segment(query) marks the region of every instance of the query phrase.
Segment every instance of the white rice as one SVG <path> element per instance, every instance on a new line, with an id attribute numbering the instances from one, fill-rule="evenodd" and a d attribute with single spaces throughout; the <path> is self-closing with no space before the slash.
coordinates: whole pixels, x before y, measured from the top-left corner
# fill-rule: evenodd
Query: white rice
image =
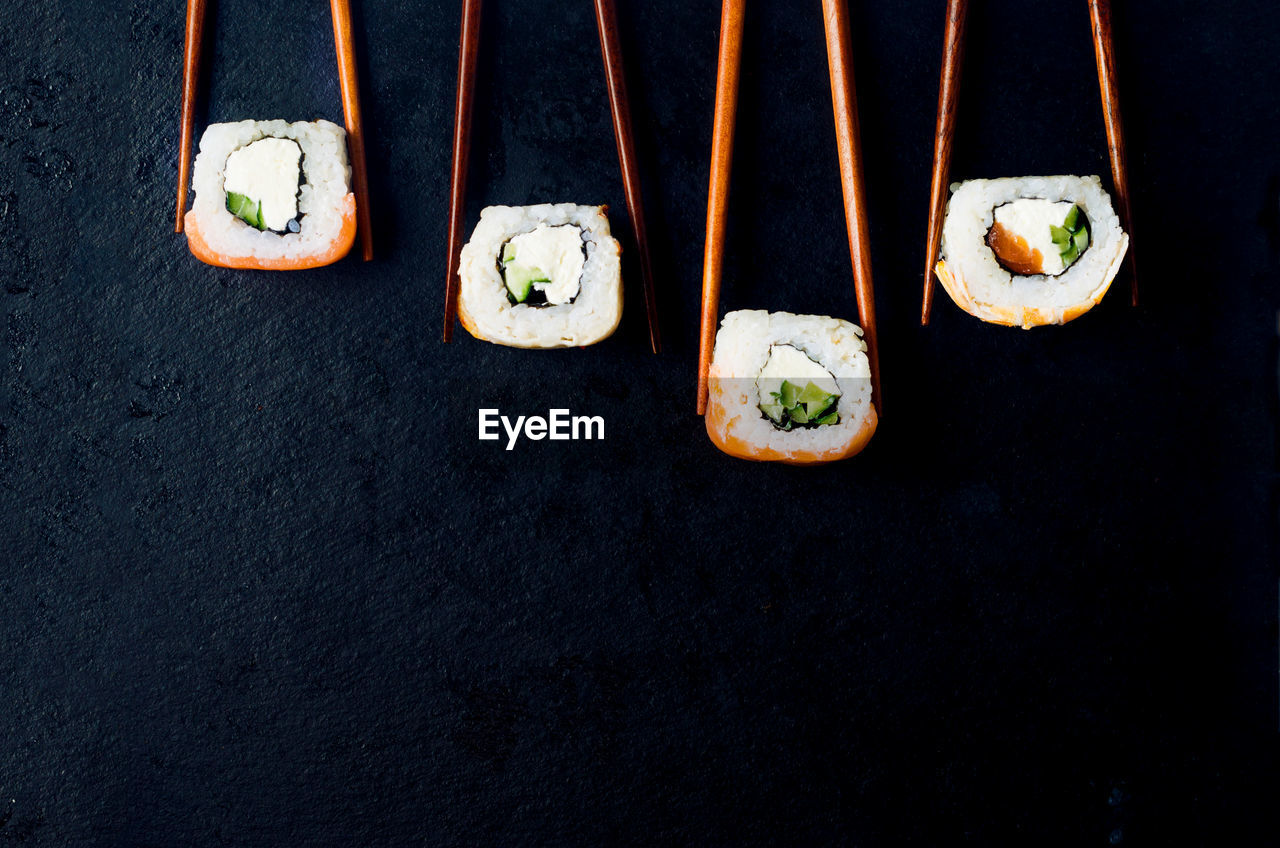
<path id="1" fill-rule="evenodd" d="M 836 450 L 853 441 L 864 428 L 871 409 L 870 370 L 861 328 L 845 320 L 822 316 L 758 310 L 743 310 L 727 313 L 717 334 L 709 376 L 713 395 L 709 402 L 722 404 L 727 412 L 726 436 L 787 455 Z M 835 424 L 785 431 L 775 427 L 759 408 L 758 379 L 769 358 L 771 346 L 779 344 L 793 345 L 833 375 L 840 395 L 837 405 L 840 420 Z M 798 376 L 791 381 L 802 384 L 808 380 Z"/>
<path id="2" fill-rule="evenodd" d="M 195 219 L 201 234 L 213 251 L 230 256 L 269 259 L 293 259 L 323 252 L 338 236 L 342 228 L 342 200 L 350 190 L 350 169 L 348 165 L 345 129 L 326 120 L 290 123 L 282 120 L 261 121 L 245 120 L 240 122 L 211 124 L 202 135 L 194 167 L 192 185 L 196 196 L 187 219 Z M 301 148 L 304 183 L 300 188 L 298 207 L 300 232 L 285 234 L 259 230 L 236 217 L 227 209 L 224 185 L 224 167 L 231 152 L 267 136 L 294 139 Z"/>
<path id="3" fill-rule="evenodd" d="M 1049 176 L 967 181 L 953 186 L 943 230 L 942 254 L 948 270 L 962 291 L 947 290 L 961 307 L 985 320 L 1029 326 L 1045 323 L 1064 323 L 1098 302 L 1115 276 L 1129 242 L 1098 176 Z M 994 208 L 1019 198 L 1041 198 L 1052 201 L 1074 201 L 1088 218 L 1090 245 L 1072 266 L 1058 276 L 1013 274 L 1000 265 L 985 239 L 994 221 Z"/>
<path id="4" fill-rule="evenodd" d="M 484 209 L 468 243 L 461 250 L 459 269 L 460 280 L 459 315 L 465 327 L 477 338 L 510 346 L 540 348 L 583 346 L 599 342 L 612 334 L 620 322 L 623 300 L 618 243 L 611 235 L 605 207 L 568 204 L 543 204 L 523 207 L 493 206 Z M 498 263 L 503 245 L 515 236 L 545 226 L 573 225 L 581 229 L 586 251 L 579 292 L 571 303 L 537 306 L 510 303 Z"/>

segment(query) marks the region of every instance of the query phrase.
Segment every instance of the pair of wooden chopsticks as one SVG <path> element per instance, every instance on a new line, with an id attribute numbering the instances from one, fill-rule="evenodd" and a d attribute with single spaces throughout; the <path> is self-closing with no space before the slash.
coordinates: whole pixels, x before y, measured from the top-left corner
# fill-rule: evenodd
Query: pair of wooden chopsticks
<path id="1" fill-rule="evenodd" d="M 935 277 L 934 271 L 940 250 L 954 135 L 968 0 L 948 0 L 942 67 L 938 103 L 921 323 L 927 326 L 932 308 Z M 1098 79 L 1101 93 L 1111 169 L 1120 220 L 1130 239 L 1127 261 L 1130 276 L 1132 306 L 1138 306 L 1139 293 L 1134 248 L 1133 220 L 1128 186 L 1125 148 L 1117 89 L 1110 0 L 1089 0 Z"/>
<path id="2" fill-rule="evenodd" d="M 349 0 L 330 0 L 343 107 L 356 201 L 357 217 L 364 261 L 373 259 L 373 247 L 368 196 L 368 185 L 350 4 Z M 206 11 L 206 0 L 188 0 L 185 37 L 179 161 L 175 232 L 183 232 L 191 159 L 191 148 L 201 49 Z"/>
<path id="3" fill-rule="evenodd" d="M 883 416 L 865 193 L 850 32 L 846 0 L 823 0 L 823 13 L 845 212 L 857 303 L 870 364 L 873 400 Z M 697 412 L 705 415 L 708 395 L 708 377 L 718 318 L 734 129 L 736 117 L 745 0 L 723 0 L 722 10 L 704 258 Z"/>
<path id="4" fill-rule="evenodd" d="M 659 353 L 661 345 L 651 261 L 648 247 L 639 174 L 614 0 L 594 0 L 597 24 L 626 201 L 639 253 L 651 346 L 654 353 Z M 480 29 L 482 0 L 463 0 L 451 180 L 449 229 L 443 340 L 450 343 L 456 316 L 459 282 L 457 273 L 465 220 L 466 181 L 469 155 L 471 120 Z"/>

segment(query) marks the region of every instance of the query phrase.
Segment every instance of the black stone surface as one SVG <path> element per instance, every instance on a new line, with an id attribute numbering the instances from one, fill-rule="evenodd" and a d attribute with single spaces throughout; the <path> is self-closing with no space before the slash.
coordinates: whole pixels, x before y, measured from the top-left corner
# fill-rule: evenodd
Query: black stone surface
<path id="1" fill-rule="evenodd" d="M 37 3 L 0 5 L 0 263 L 4 342 L 0 407 L 0 842 L 28 845 L 1274 845 L 1277 755 L 1276 508 L 1279 31 L 1273 2 L 1129 1 L 1116 17 L 1145 303 L 1130 310 L 1123 277 L 1097 309 L 1065 328 L 1026 332 L 983 325 L 941 298 L 931 328 L 917 326 L 943 0 L 852 3 L 887 413 L 867 452 L 850 462 L 808 470 L 740 463 L 715 451 L 693 411 L 698 303 L 718 19 L 715 2 L 619 2 L 669 351 L 647 354 L 634 249 L 625 255 L 629 293 L 622 331 L 594 349 L 542 353 L 439 340 L 458 4 L 366 1 L 357 6 L 378 260 L 287 276 L 202 267 L 171 230 L 184 4 L 178 2 Z M 752 2 L 748 17 L 724 304 L 854 316 L 818 4 Z M 486 6 L 469 207 L 549 201 L 607 202 L 626 244 L 627 225 L 590 2 L 493 0 Z M 1085 2 L 974 3 L 954 177 L 1108 172 Z M 326 3 L 215 2 L 201 120 L 341 118 Z M 475 410 L 484 404 L 521 416 L 563 405 L 607 420 L 604 443 L 478 443 Z"/>

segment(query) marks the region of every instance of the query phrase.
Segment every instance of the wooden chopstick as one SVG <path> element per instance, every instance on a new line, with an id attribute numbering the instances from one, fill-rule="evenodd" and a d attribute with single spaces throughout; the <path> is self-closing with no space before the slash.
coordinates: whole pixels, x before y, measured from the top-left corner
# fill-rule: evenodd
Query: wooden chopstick
<path id="1" fill-rule="evenodd" d="M 651 346 L 655 354 L 660 352 L 661 344 L 654 284 L 643 211 L 643 204 L 621 48 L 614 0 L 595 0 L 595 9 L 616 140 L 626 200 L 639 253 Z"/>
<path id="2" fill-rule="evenodd" d="M 930 317 L 935 286 L 935 268 L 939 254 L 948 192 L 949 174 L 954 140 L 968 0 L 948 0 L 947 17 L 944 40 L 943 59 L 938 99 L 928 232 L 921 317 L 921 325 L 927 325 Z"/>
<path id="3" fill-rule="evenodd" d="M 458 77 L 453 144 L 450 198 L 450 207 L 443 342 L 450 342 L 455 321 L 459 286 L 458 269 L 465 219 L 465 204 L 472 110 L 480 32 L 482 0 L 463 0 L 458 67 Z"/>
<path id="4" fill-rule="evenodd" d="M 860 321 L 866 343 L 871 375 L 873 401 L 878 412 L 883 416 L 883 401 L 880 383 L 872 274 L 864 184 L 864 169 L 861 147 L 850 31 L 846 0 L 823 0 L 823 10 L 840 168 L 851 260 Z"/>
<path id="5" fill-rule="evenodd" d="M 730 176 L 738 94 L 745 0 L 723 0 L 718 58 L 716 94 L 706 225 L 701 313 L 697 410 L 699 415 L 705 414 L 708 397 L 708 376 L 717 327 Z"/>
<path id="6" fill-rule="evenodd" d="M 175 233 L 183 233 L 191 162 L 191 150 L 194 122 L 195 103 L 197 94 L 201 47 L 203 36 L 206 4 L 205 0 L 188 0 L 186 19 L 181 110 L 179 164 L 175 224 Z"/>
<path id="7" fill-rule="evenodd" d="M 358 226 L 364 262 L 373 259 L 373 244 L 364 140 L 362 124 L 351 12 L 349 0 L 331 0 L 331 8 L 335 45 L 346 130 L 352 168 Z"/>
<path id="8" fill-rule="evenodd" d="M 1127 163 L 1121 117 L 1113 43 L 1111 0 L 1089 0 L 1098 79 L 1100 87 L 1111 169 L 1119 216 L 1130 241 L 1126 260 L 1131 278 L 1131 304 L 1137 307 L 1139 300 L 1139 291 L 1134 249 L 1135 241 L 1129 191 L 1127 181 Z"/>

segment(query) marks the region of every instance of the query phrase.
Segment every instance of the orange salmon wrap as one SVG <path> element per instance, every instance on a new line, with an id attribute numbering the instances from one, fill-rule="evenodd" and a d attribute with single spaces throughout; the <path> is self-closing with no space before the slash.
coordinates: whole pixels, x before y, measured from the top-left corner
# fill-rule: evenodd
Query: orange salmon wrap
<path id="1" fill-rule="evenodd" d="M 337 262 L 348 254 L 354 243 L 357 230 L 356 206 L 354 193 L 349 193 L 342 199 L 342 227 L 334 238 L 318 252 L 292 257 L 264 257 L 252 255 L 230 255 L 220 252 L 211 246 L 203 235 L 199 218 L 187 213 L 184 226 L 187 235 L 189 248 L 194 256 L 204 263 L 214 266 L 239 269 L 274 270 L 302 270 L 321 267 Z"/>

